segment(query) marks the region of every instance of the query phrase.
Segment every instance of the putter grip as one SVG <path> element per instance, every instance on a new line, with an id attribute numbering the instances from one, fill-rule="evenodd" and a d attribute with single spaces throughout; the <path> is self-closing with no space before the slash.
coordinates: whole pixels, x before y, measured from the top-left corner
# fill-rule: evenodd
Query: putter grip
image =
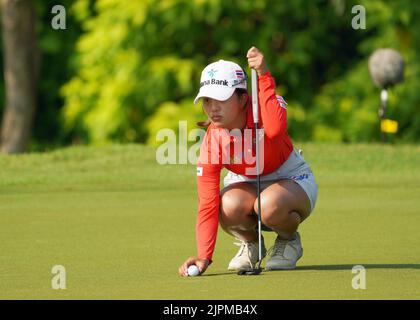
<path id="1" fill-rule="evenodd" d="M 255 69 L 251 69 L 251 74 L 252 94 L 252 107 L 254 123 L 259 123 L 258 101 L 258 77 L 257 73 Z"/>

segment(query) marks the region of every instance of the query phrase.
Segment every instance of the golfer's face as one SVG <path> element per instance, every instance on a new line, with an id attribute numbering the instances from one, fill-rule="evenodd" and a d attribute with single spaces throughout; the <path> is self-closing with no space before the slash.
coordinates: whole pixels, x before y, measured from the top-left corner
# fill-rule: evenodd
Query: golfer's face
<path id="1" fill-rule="evenodd" d="M 212 122 L 218 127 L 229 128 L 229 125 L 235 122 L 239 114 L 240 109 L 240 105 L 238 96 L 234 93 L 229 99 L 225 101 L 221 101 L 205 97 L 203 99 L 203 106 L 207 115 Z"/>

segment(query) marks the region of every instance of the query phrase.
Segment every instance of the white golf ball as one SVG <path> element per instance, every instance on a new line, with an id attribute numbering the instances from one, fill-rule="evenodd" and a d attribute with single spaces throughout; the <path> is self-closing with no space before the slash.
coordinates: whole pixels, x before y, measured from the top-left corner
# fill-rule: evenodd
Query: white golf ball
<path id="1" fill-rule="evenodd" d="M 195 265 L 190 265 L 187 270 L 189 276 L 196 276 L 200 274 L 200 272 L 197 266 Z"/>

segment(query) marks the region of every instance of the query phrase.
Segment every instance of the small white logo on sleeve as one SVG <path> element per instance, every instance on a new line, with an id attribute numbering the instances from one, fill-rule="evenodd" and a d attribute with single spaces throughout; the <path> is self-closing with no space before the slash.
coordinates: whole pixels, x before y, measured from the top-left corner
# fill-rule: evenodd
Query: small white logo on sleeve
<path id="1" fill-rule="evenodd" d="M 276 95 L 278 96 L 276 96 L 279 103 L 282 108 L 287 109 L 287 103 L 282 96 Z"/>
<path id="2" fill-rule="evenodd" d="M 197 167 L 197 176 L 202 176 L 203 174 L 203 167 Z"/>

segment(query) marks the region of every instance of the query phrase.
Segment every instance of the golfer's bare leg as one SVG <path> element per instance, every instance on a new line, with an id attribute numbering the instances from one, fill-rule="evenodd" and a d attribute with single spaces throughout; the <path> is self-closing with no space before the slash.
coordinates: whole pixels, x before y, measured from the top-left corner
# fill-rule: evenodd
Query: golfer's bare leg
<path id="1" fill-rule="evenodd" d="M 274 183 L 265 189 L 261 194 L 262 223 L 277 232 L 280 237 L 284 239 L 290 239 L 296 231 L 300 223 L 308 217 L 310 213 L 310 202 L 308 197 L 304 190 L 295 182 L 291 180 L 279 180 L 278 182 Z M 255 210 L 257 210 L 257 201 L 255 201 L 254 206 Z"/>
<path id="2" fill-rule="evenodd" d="M 220 226 L 228 233 L 243 241 L 255 241 L 258 237 L 255 228 L 258 219 L 254 213 L 254 203 L 257 196 L 255 186 L 249 183 L 236 183 L 226 188 L 222 194 L 219 213 L 220 215 Z"/>

